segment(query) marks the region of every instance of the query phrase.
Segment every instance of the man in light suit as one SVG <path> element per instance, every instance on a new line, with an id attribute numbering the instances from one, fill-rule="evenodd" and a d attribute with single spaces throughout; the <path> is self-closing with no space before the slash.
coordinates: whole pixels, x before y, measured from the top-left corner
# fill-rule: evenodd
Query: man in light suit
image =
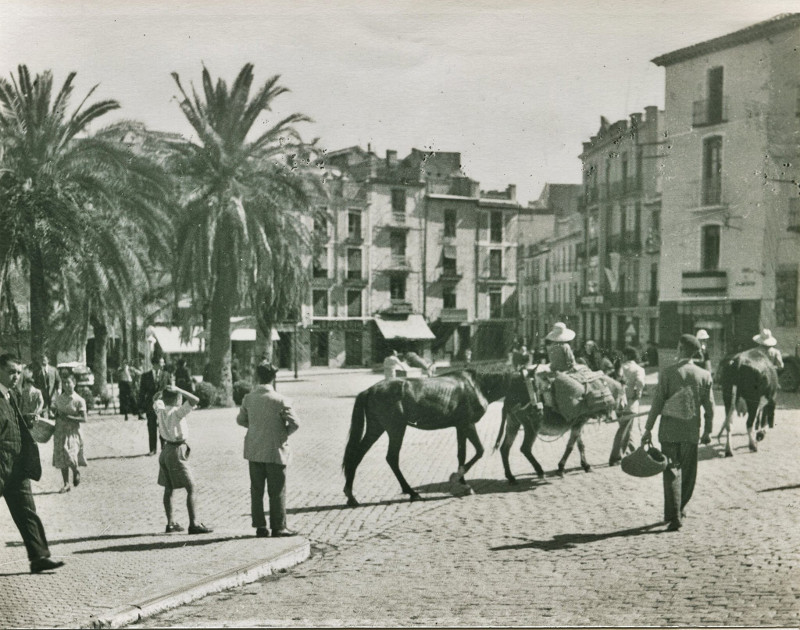
<path id="1" fill-rule="evenodd" d="M 61 390 L 61 380 L 57 369 L 49 365 L 49 359 L 45 354 L 41 354 L 29 367 L 33 375 L 34 386 L 42 392 L 44 403 L 42 414 L 45 418 L 52 415 L 51 407 Z"/>
<path id="2" fill-rule="evenodd" d="M 149 444 L 149 455 L 155 455 L 157 451 L 158 437 L 158 430 L 157 417 L 153 404 L 155 395 L 163 390 L 170 382 L 169 373 L 164 369 L 165 363 L 164 357 L 160 356 L 153 364 L 151 370 L 144 372 L 141 376 L 139 396 L 139 408 L 145 410 L 147 421 Z"/>
<path id="3" fill-rule="evenodd" d="M 288 436 L 298 429 L 298 423 L 289 400 L 276 392 L 273 385 L 277 370 L 269 363 L 260 363 L 255 370 L 259 385 L 252 391 L 244 396 L 236 422 L 247 429 L 244 444 L 244 458 L 248 460 L 251 485 L 251 503 L 252 525 L 256 530 L 256 537 L 268 537 L 271 533 L 266 527 L 264 512 L 263 497 L 266 483 L 269 500 L 270 527 L 273 537 L 293 536 L 298 533 L 287 528 L 285 502 L 286 466 L 289 460 Z"/>

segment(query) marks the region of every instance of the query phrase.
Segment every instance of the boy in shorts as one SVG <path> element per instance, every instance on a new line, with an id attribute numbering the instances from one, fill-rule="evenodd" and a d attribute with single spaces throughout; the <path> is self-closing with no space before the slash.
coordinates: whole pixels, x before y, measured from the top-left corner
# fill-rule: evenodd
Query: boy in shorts
<path id="1" fill-rule="evenodd" d="M 157 419 L 158 432 L 162 442 L 162 449 L 159 459 L 159 467 L 158 484 L 164 487 L 163 501 L 167 519 L 166 533 L 183 531 L 183 527 L 173 520 L 172 503 L 173 490 L 177 488 L 187 488 L 187 509 L 189 517 L 188 534 L 204 534 L 214 531 L 195 519 L 194 480 L 188 461 L 190 449 L 187 443 L 188 433 L 188 424 L 185 418 L 199 401 L 198 396 L 169 384 L 161 393 L 157 394 L 153 406 Z M 181 396 L 187 400 L 182 404 Z"/>

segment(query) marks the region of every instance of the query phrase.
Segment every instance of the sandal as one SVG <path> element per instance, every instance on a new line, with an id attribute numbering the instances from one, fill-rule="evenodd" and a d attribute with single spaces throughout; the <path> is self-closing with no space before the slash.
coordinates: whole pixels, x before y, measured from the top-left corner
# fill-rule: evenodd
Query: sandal
<path id="1" fill-rule="evenodd" d="M 59 493 L 63 493 L 62 494 L 70 491 L 71 489 L 72 488 L 68 485 L 64 485 L 59 491 Z"/>
<path id="2" fill-rule="evenodd" d="M 184 530 L 184 529 L 179 523 L 175 522 L 170 522 L 166 527 L 166 533 L 179 532 Z"/>

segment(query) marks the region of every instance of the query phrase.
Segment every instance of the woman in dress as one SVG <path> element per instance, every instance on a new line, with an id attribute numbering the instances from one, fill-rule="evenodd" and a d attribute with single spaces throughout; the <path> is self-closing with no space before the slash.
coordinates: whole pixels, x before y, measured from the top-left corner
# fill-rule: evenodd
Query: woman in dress
<path id="1" fill-rule="evenodd" d="M 55 401 L 56 416 L 54 438 L 53 465 L 61 470 L 64 485 L 59 492 L 63 493 L 70 491 L 69 476 L 69 470 L 73 470 L 73 484 L 77 487 L 80 482 L 80 473 L 77 466 L 87 466 L 83 450 L 83 440 L 80 428 L 82 422 L 86 422 L 87 416 L 87 408 L 85 400 L 75 392 L 75 375 L 69 374 L 62 377 L 62 393 L 58 395 Z"/>

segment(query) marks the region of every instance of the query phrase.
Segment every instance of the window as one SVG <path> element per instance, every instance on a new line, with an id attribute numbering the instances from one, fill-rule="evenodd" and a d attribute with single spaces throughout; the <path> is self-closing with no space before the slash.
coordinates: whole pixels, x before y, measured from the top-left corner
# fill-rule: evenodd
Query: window
<path id="1" fill-rule="evenodd" d="M 658 263 L 652 263 L 650 269 L 649 303 L 649 306 L 658 306 Z"/>
<path id="2" fill-rule="evenodd" d="M 347 251 L 347 279 L 361 279 L 362 275 L 362 253 L 360 248 L 349 248 Z"/>
<path id="3" fill-rule="evenodd" d="M 702 205 L 719 205 L 721 202 L 721 175 L 722 169 L 721 160 L 722 138 L 717 136 L 704 139 L 703 148 L 702 198 Z"/>
<path id="4" fill-rule="evenodd" d="M 443 237 L 456 237 L 457 213 L 456 209 L 444 209 L 444 226 Z"/>
<path id="5" fill-rule="evenodd" d="M 406 194 L 404 189 L 392 189 L 391 193 L 392 207 L 392 212 L 395 214 L 400 214 L 405 215 L 406 211 Z"/>
<path id="6" fill-rule="evenodd" d="M 800 197 L 790 197 L 788 205 L 788 225 L 787 227 L 788 231 L 800 232 Z"/>
<path id="7" fill-rule="evenodd" d="M 701 256 L 702 260 L 702 270 L 706 271 L 717 270 L 719 265 L 720 247 L 720 225 L 707 225 L 702 228 Z"/>
<path id="8" fill-rule="evenodd" d="M 327 249 L 323 249 L 314 259 L 313 268 L 313 278 L 328 278 L 328 253 Z"/>
<path id="9" fill-rule="evenodd" d="M 493 290 L 489 292 L 489 315 L 490 319 L 499 319 L 503 317 L 502 308 L 502 292 L 499 290 Z"/>
<path id="10" fill-rule="evenodd" d="M 628 160 L 627 153 L 623 153 L 621 160 L 621 189 L 623 193 L 627 192 L 628 186 Z"/>
<path id="11" fill-rule="evenodd" d="M 457 264 L 455 256 L 455 252 L 449 251 L 446 248 L 443 253 L 442 264 L 442 273 L 445 275 L 457 275 Z"/>
<path id="12" fill-rule="evenodd" d="M 708 103 L 707 108 L 708 124 L 715 124 L 723 121 L 723 67 L 720 66 L 709 69 L 708 74 Z"/>
<path id="13" fill-rule="evenodd" d="M 642 186 L 643 178 L 643 149 L 639 147 L 636 152 L 636 163 L 635 184 L 636 190 L 641 190 Z"/>
<path id="14" fill-rule="evenodd" d="M 398 231 L 393 231 L 390 235 L 390 247 L 392 255 L 405 257 L 406 251 L 406 234 Z"/>
<path id="15" fill-rule="evenodd" d="M 361 229 L 361 212 L 356 210 L 357 211 L 348 211 L 348 238 L 360 239 L 362 234 Z"/>
<path id="16" fill-rule="evenodd" d="M 776 275 L 776 299 L 775 304 L 776 322 L 778 326 L 793 327 L 797 325 L 797 304 L 798 282 L 798 270 L 797 266 L 783 266 L 778 268 Z"/>
<path id="17" fill-rule="evenodd" d="M 312 294 L 313 308 L 313 315 L 316 317 L 328 317 L 328 294 L 327 290 L 313 290 Z"/>
<path id="18" fill-rule="evenodd" d="M 456 308 L 456 295 L 455 288 L 447 287 L 443 289 L 443 308 L 447 309 L 451 309 Z"/>
<path id="19" fill-rule="evenodd" d="M 490 256 L 489 261 L 489 275 L 493 278 L 498 278 L 502 277 L 502 250 L 494 249 L 489 252 Z"/>
<path id="20" fill-rule="evenodd" d="M 347 290 L 347 317 L 362 317 L 362 292 L 359 290 Z"/>
<path id="21" fill-rule="evenodd" d="M 490 241 L 498 243 L 503 241 L 503 213 L 500 211 L 492 211 L 490 214 Z"/>
<path id="22" fill-rule="evenodd" d="M 390 276 L 390 296 L 392 300 L 405 300 L 406 284 L 406 278 L 403 276 Z"/>

